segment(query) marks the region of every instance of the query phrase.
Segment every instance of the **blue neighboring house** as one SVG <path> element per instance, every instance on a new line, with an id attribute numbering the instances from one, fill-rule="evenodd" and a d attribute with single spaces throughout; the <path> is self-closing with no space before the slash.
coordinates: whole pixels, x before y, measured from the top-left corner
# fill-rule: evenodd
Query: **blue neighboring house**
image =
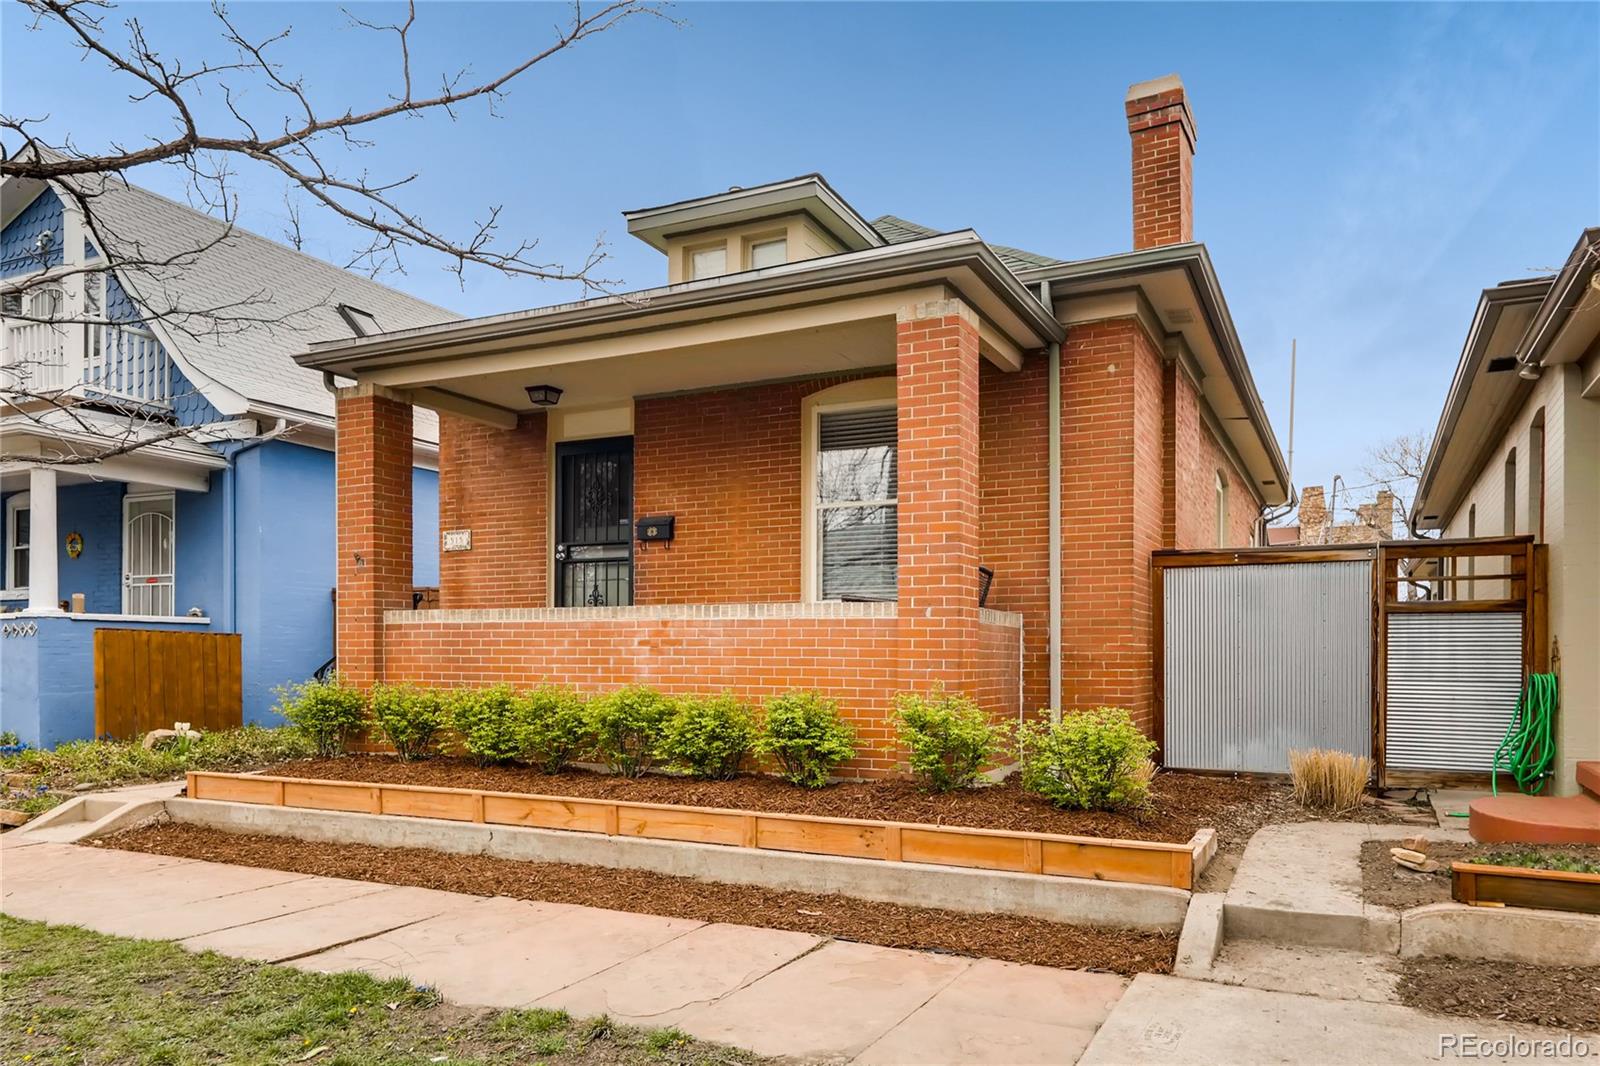
<path id="1" fill-rule="evenodd" d="M 272 722 L 275 686 L 308 678 L 333 657 L 335 561 L 334 406 L 321 374 L 298 367 L 291 356 L 314 341 L 436 324 L 457 315 L 140 188 L 113 184 L 98 193 L 88 220 L 44 183 L 7 178 L 0 188 L 0 293 L 6 301 L 0 367 L 0 501 L 3 566 L 0 609 L 0 726 L 32 745 L 48 746 L 94 734 L 93 630 L 108 627 L 200 629 L 241 634 L 244 721 Z M 415 430 L 415 585 L 437 586 L 437 438 L 436 421 L 419 409 Z"/>

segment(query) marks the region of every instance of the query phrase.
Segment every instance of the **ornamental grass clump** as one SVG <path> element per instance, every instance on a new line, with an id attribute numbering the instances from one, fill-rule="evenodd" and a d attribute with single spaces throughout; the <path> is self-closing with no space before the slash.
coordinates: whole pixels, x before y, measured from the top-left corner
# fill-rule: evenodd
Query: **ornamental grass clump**
<path id="1" fill-rule="evenodd" d="M 596 755 L 615 773 L 628 777 L 640 777 L 650 770 L 661 757 L 661 743 L 667 727 L 677 709 L 673 699 L 648 686 L 630 686 L 589 700 L 586 712 L 589 733 L 593 741 Z"/>
<path id="2" fill-rule="evenodd" d="M 1294 800 L 1305 807 L 1340 814 L 1355 810 L 1361 805 L 1366 786 L 1372 772 L 1371 758 L 1330 749 L 1290 750 L 1289 758 Z"/>
<path id="3" fill-rule="evenodd" d="M 572 689 L 558 686 L 540 686 L 525 695 L 524 745 L 522 756 L 544 773 L 555 774 L 586 749 L 589 743 L 589 729 L 584 699 Z"/>
<path id="4" fill-rule="evenodd" d="M 931 694 L 899 693 L 895 699 L 898 738 L 908 751 L 911 772 L 933 791 L 943 792 L 973 786 L 982 770 L 1003 748 L 1008 735 L 1004 725 L 991 722 L 990 717 L 970 697 L 936 688 Z"/>
<path id="5" fill-rule="evenodd" d="M 275 690 L 280 702 L 274 709 L 294 725 L 313 745 L 319 756 L 336 756 L 343 754 L 350 739 L 364 731 L 368 721 L 366 697 L 359 689 L 343 684 L 336 675 L 331 675 L 326 681 L 313 679 L 297 685 L 281 686 Z"/>
<path id="6" fill-rule="evenodd" d="M 376 684 L 372 689 L 369 698 L 373 717 L 382 736 L 395 750 L 402 760 L 411 761 L 423 757 L 447 722 L 447 710 L 444 696 L 440 692 L 409 685 Z"/>
<path id="7" fill-rule="evenodd" d="M 527 742 L 527 702 L 508 685 L 501 684 L 486 688 L 457 690 L 447 697 L 449 727 L 456 733 L 463 748 L 481 766 L 507 762 L 521 757 Z"/>
<path id="8" fill-rule="evenodd" d="M 695 777 L 716 780 L 728 780 L 737 776 L 756 743 L 759 733 L 753 707 L 728 693 L 682 698 L 663 735 L 661 748 L 663 756 L 673 767 L 684 771 Z"/>
<path id="9" fill-rule="evenodd" d="M 1124 708 L 1101 707 L 1065 715 L 1054 725 L 1041 722 L 1025 724 L 1017 731 L 1022 785 L 1060 808 L 1115 811 L 1139 807 L 1147 803 L 1152 773 L 1150 758 L 1156 747 L 1136 726 L 1130 713 Z"/>
<path id="10" fill-rule="evenodd" d="M 795 691 L 777 697 L 764 704 L 765 720 L 756 747 L 756 752 L 776 760 L 782 777 L 791 783 L 809 788 L 820 788 L 826 785 L 834 768 L 856 755 L 854 731 L 842 720 L 837 703 L 815 692 Z"/>

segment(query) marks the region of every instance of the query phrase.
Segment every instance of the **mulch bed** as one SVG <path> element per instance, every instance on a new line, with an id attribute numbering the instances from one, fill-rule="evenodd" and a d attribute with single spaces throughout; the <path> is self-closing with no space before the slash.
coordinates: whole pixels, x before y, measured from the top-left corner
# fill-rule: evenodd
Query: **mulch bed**
<path id="1" fill-rule="evenodd" d="M 1551 967 L 1492 961 L 1429 957 L 1402 960 L 1398 990 L 1403 1003 L 1436 1013 L 1502 1020 L 1584 1031 L 1600 1031 L 1600 967 Z"/>
<path id="2" fill-rule="evenodd" d="M 655 915 L 783 929 L 898 948 L 926 950 L 1064 968 L 1105 970 L 1125 974 L 1170 972 L 1175 954 L 1177 934 L 1078 926 L 1012 915 L 979 915 L 827 895 L 773 890 L 623 869 L 519 861 L 411 848 L 385 848 L 359 844 L 310 842 L 292 838 L 232 834 L 205 827 L 168 823 L 129 831 L 89 843 L 98 846 L 286 871 L 472 894 L 572 904 Z"/>
<path id="3" fill-rule="evenodd" d="M 1593 862 L 1600 862 L 1600 845 L 1544 845 L 1465 843 L 1431 841 L 1426 854 L 1440 863 L 1440 869 L 1431 874 L 1404 869 L 1394 862 L 1389 849 L 1402 845 L 1401 839 L 1365 841 L 1362 846 L 1361 859 L 1363 896 L 1366 902 L 1402 910 L 1451 900 L 1450 862 L 1475 860 L 1494 853 L 1526 853 L 1575 856 Z"/>
<path id="4" fill-rule="evenodd" d="M 522 765 L 478 767 L 471 760 L 442 757 L 407 763 L 389 755 L 357 755 L 280 763 L 266 771 L 275 776 L 450 787 L 862 819 L 883 820 L 1165 842 L 1187 843 L 1197 829 L 1231 821 L 1230 811 L 1256 802 L 1273 787 L 1262 780 L 1203 775 L 1159 773 L 1152 784 L 1152 801 L 1146 810 L 1115 813 L 1059 810 L 1020 787 L 1014 778 L 993 786 L 938 795 L 907 779 L 838 783 L 819 790 L 802 789 L 772 777 L 746 775 L 724 783 L 660 775 L 631 779 L 576 769 L 549 776 Z"/>

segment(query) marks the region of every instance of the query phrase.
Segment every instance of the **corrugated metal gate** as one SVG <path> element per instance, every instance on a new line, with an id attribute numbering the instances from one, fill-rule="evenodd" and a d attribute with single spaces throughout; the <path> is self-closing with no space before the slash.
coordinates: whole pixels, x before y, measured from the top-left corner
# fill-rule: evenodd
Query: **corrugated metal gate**
<path id="1" fill-rule="evenodd" d="M 1172 768 L 1287 773 L 1289 749 L 1321 747 L 1368 754 L 1372 744 L 1372 559 L 1168 568 L 1162 586 L 1165 733 L 1164 762 Z"/>
<path id="2" fill-rule="evenodd" d="M 1388 785 L 1484 785 L 1528 672 L 1548 670 L 1544 552 L 1529 536 L 1452 541 L 1385 542 L 1377 545 L 1154 552 L 1156 728 L 1163 764 L 1174 769 L 1286 773 L 1290 749 L 1320 747 L 1373 756 L 1378 782 Z"/>
<path id="3" fill-rule="evenodd" d="M 1386 702 L 1385 763 L 1390 769 L 1490 772 L 1496 750 L 1510 723 L 1523 682 L 1523 617 L 1518 613 L 1395 614 L 1388 618 L 1386 648 Z"/>

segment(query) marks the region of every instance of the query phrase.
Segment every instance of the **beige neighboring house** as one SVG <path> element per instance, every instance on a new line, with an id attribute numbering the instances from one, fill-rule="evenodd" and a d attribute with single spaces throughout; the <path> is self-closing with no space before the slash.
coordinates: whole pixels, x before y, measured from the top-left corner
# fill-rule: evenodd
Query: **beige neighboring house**
<path id="1" fill-rule="evenodd" d="M 1306 487 L 1300 491 L 1296 524 L 1267 528 L 1267 542 L 1268 546 L 1335 544 L 1339 545 L 1375 543 L 1393 538 L 1397 501 L 1390 490 L 1380 490 L 1373 501 L 1357 505 L 1355 521 L 1345 523 L 1335 522 L 1329 510 L 1324 487 L 1320 485 Z"/>
<path id="2" fill-rule="evenodd" d="M 1557 723 L 1558 793 L 1574 793 L 1577 762 L 1600 759 L 1600 550 L 1600 227 L 1586 230 L 1557 275 L 1507 282 L 1482 292 L 1423 472 L 1410 520 L 1416 532 L 1439 531 L 1449 538 L 1530 534 L 1549 547 L 1549 634 L 1559 658 L 1560 703 Z"/>

